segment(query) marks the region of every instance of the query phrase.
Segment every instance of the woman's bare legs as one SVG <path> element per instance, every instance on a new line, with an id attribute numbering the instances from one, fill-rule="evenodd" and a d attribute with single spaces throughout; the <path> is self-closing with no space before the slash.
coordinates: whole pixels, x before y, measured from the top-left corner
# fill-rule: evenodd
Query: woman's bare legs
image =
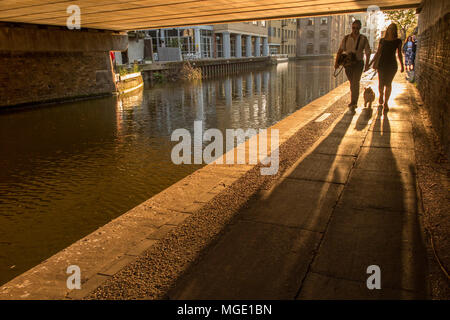
<path id="1" fill-rule="evenodd" d="M 381 82 L 379 78 L 379 104 L 382 105 L 383 105 L 383 98 L 384 92 L 383 92 L 384 87 Z"/>
<path id="2" fill-rule="evenodd" d="M 388 108 L 388 100 L 389 100 L 392 88 L 391 84 L 385 86 L 385 97 L 384 106 L 387 110 Z"/>

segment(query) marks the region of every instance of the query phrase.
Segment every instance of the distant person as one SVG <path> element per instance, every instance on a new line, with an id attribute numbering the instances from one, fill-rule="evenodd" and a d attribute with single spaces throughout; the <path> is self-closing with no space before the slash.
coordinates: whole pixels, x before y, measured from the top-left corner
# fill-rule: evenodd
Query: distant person
<path id="1" fill-rule="evenodd" d="M 397 50 L 398 59 L 401 65 L 401 72 L 404 72 L 404 67 L 402 53 L 402 41 L 398 38 L 397 25 L 392 22 L 387 29 L 384 38 L 381 39 L 379 45 L 377 55 L 379 55 L 379 60 L 377 68 L 379 79 L 379 102 L 381 106 L 382 104 L 386 112 L 388 109 L 388 101 L 390 97 L 392 86 L 392 82 L 398 68 L 395 55 Z"/>
<path id="2" fill-rule="evenodd" d="M 343 63 L 347 77 L 350 82 L 351 96 L 351 101 L 348 106 L 353 108 L 357 107 L 358 97 L 359 99 L 360 81 L 363 70 L 366 71 L 369 69 L 369 63 L 371 51 L 367 37 L 360 34 L 361 24 L 361 20 L 355 20 L 352 24 L 352 32 L 344 37 L 336 56 L 335 69 L 337 69 L 341 63 L 341 61 L 346 61 Z M 363 52 L 366 56 L 366 62 L 364 68 L 364 61 Z"/>
<path id="3" fill-rule="evenodd" d="M 413 46 L 413 50 L 412 63 L 413 71 L 415 68 L 415 63 L 417 47 L 417 40 L 415 35 L 412 36 Z"/>
<path id="4" fill-rule="evenodd" d="M 405 62 L 406 70 L 410 71 L 414 69 L 415 50 L 415 44 L 412 37 L 410 35 L 407 39 L 407 40 L 403 46 L 403 53 L 405 58 Z"/>

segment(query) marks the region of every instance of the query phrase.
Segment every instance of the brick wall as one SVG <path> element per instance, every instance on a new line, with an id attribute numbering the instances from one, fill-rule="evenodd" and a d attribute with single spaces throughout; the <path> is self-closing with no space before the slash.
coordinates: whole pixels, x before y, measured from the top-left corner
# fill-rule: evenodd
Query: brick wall
<path id="1" fill-rule="evenodd" d="M 419 17 L 418 46 L 416 60 L 416 76 L 417 86 L 424 101 L 425 106 L 429 111 L 435 129 L 438 134 L 445 149 L 450 155 L 450 118 L 449 114 L 450 96 L 450 23 L 449 0 L 424 1 Z"/>
<path id="2" fill-rule="evenodd" d="M 0 107 L 41 102 L 86 96 L 106 94 L 116 91 L 112 76 L 109 52 L 22 52 L 18 51 L 6 52 L 0 51 Z"/>

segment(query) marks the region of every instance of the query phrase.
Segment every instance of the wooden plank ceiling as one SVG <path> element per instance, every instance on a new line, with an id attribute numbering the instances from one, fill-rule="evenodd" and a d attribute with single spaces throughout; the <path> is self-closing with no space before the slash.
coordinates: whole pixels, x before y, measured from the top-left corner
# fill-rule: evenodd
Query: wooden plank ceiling
<path id="1" fill-rule="evenodd" d="M 364 11 L 371 5 L 376 5 L 382 9 L 417 7 L 422 0 L 136 0 L 132 1 L 116 0 L 0 0 L 0 21 L 50 25 L 65 26 L 69 14 L 65 11 L 69 5 L 78 5 L 81 10 L 81 27 L 121 31 L 195 25 L 201 25 L 243 21 L 300 17 L 341 13 Z"/>

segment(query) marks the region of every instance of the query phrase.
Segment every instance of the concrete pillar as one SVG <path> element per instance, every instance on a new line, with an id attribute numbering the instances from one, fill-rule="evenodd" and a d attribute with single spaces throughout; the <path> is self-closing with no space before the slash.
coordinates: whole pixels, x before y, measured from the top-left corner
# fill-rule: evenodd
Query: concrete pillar
<path id="1" fill-rule="evenodd" d="M 196 28 L 195 29 L 194 36 L 195 48 L 195 52 L 200 58 L 201 56 L 201 38 L 200 29 Z"/>
<path id="2" fill-rule="evenodd" d="M 165 30 L 163 29 L 161 29 L 161 46 L 167 47 L 167 43 L 165 37 Z"/>
<path id="3" fill-rule="evenodd" d="M 231 48 L 230 37 L 230 33 L 228 32 L 223 32 L 223 52 L 224 58 L 230 58 L 231 54 Z"/>
<path id="4" fill-rule="evenodd" d="M 251 57 L 252 55 L 252 36 L 250 35 L 246 35 L 246 55 L 247 57 Z"/>
<path id="5" fill-rule="evenodd" d="M 268 56 L 269 54 L 269 50 L 268 37 L 263 37 L 263 44 L 262 55 L 264 56 Z"/>
<path id="6" fill-rule="evenodd" d="M 236 39 L 235 44 L 236 48 L 235 49 L 237 59 L 242 57 L 242 38 L 241 34 L 236 34 Z"/>
<path id="7" fill-rule="evenodd" d="M 261 49 L 260 51 L 261 46 L 260 45 L 260 41 L 261 37 L 257 36 L 259 37 L 255 37 L 255 57 L 259 57 L 261 54 Z"/>
<path id="8" fill-rule="evenodd" d="M 157 48 L 161 47 L 160 46 L 160 31 L 158 28 L 156 31 L 156 38 Z"/>

